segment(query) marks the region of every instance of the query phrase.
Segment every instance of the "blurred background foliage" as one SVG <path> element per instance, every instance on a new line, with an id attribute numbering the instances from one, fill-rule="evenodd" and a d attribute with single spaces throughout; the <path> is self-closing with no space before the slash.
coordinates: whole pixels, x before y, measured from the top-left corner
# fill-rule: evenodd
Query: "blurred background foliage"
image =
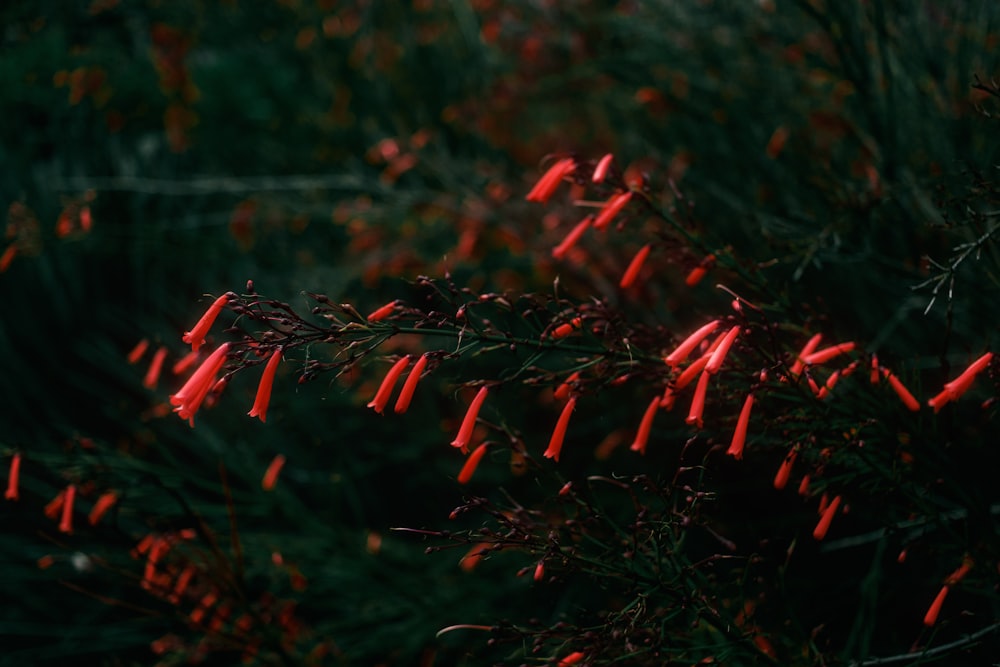
<path id="1" fill-rule="evenodd" d="M 255 379 L 240 376 L 193 430 L 158 407 L 180 382 L 167 372 L 153 391 L 142 386 L 146 361 L 130 366 L 125 355 L 142 337 L 168 348 L 168 367 L 185 352 L 179 338 L 214 296 L 254 281 L 259 291 L 307 310 L 302 291 L 319 292 L 368 312 L 391 299 L 417 295 L 409 281 L 424 273 L 479 290 L 549 293 L 554 279 L 575 299 L 608 290 L 638 247 L 621 235 L 555 263 L 549 253 L 578 215 L 565 200 L 543 210 L 522 200 L 550 153 L 571 152 L 589 160 L 611 150 L 700 241 L 700 248 L 670 246 L 653 259 L 655 276 L 629 300 L 610 293 L 638 321 L 677 331 L 729 301 L 708 283 L 720 282 L 782 310 L 788 324 L 859 341 L 912 369 L 962 363 L 991 343 L 998 321 L 996 261 L 991 235 L 974 258 L 943 272 L 955 246 L 992 232 L 997 206 L 997 100 L 971 84 L 999 74 L 997 3 L 788 0 L 672 2 L 441 2 L 43 0 L 2 3 L 0 200 L 7 208 L 0 363 L 4 381 L 0 454 L 24 453 L 21 501 L 0 503 L 3 604 L 0 620 L 4 664 L 146 664 L 199 654 L 182 609 L 152 597 L 138 585 L 142 564 L 129 553 L 146 533 L 194 529 L 189 556 L 232 573 L 232 595 L 254 606 L 261 629 L 294 603 L 295 641 L 259 658 L 265 664 L 480 664 L 491 655 L 480 636 L 433 634 L 445 625 L 537 617 L 556 619 L 586 607 L 586 585 L 572 580 L 553 592 L 510 574 L 525 563 L 501 553 L 470 573 L 457 566 L 465 548 L 424 556 L 425 543 L 387 531 L 393 526 L 441 527 L 464 493 L 453 481 L 460 461 L 443 450 L 469 397 L 456 385 L 502 372 L 503 360 L 450 366 L 407 416 L 381 418 L 361 408 L 384 371 L 379 363 L 356 375 L 298 385 L 291 368 L 282 368 L 266 426 L 247 418 Z M 108 521 L 61 536 L 41 509 L 68 481 L 80 485 L 83 512 L 104 489 L 119 489 L 122 498 Z M 473 491 L 503 487 L 550 495 L 563 479 L 514 476 L 499 458 L 475 479 Z M 755 279 L 749 286 L 722 269 L 694 290 L 678 289 L 684 275 L 710 251 L 730 252 Z M 536 441 L 548 436 L 552 410 L 507 393 L 492 416 L 514 409 Z M 609 405 L 606 413 L 586 416 L 591 447 L 635 411 L 629 405 Z M 259 477 L 279 452 L 289 459 L 276 490 L 263 494 Z M 954 301 L 943 291 L 925 316 L 931 290 L 912 287 L 940 275 L 954 286 Z M 852 657 L 882 647 L 844 627 Z M 607 468 L 588 458 L 565 463 L 565 476 Z M 240 650 L 208 651 L 211 665 L 240 661 Z M 187 648 L 175 653 L 150 643 L 164 636 Z M 889 631 L 884 648 L 903 642 Z"/>

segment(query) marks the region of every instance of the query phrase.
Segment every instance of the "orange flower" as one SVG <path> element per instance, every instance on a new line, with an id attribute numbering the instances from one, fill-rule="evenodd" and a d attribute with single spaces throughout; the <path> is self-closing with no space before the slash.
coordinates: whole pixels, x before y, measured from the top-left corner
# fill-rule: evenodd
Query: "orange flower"
<path id="1" fill-rule="evenodd" d="M 488 393 L 488 386 L 481 387 L 471 403 L 464 418 L 456 438 L 451 442 L 451 446 L 456 447 L 461 449 L 463 453 L 467 453 L 469 444 L 476 422 L 479 412 Z"/>
<path id="2" fill-rule="evenodd" d="M 226 361 L 230 343 L 226 342 L 220 345 L 199 367 L 177 393 L 169 397 L 170 404 L 174 406 L 174 410 L 183 419 L 188 419 L 193 427 L 194 416 L 210 390 L 215 383 L 216 376 Z"/>
<path id="3" fill-rule="evenodd" d="M 598 163 L 593 173 L 592 182 L 597 183 L 602 183 L 605 179 L 613 159 L 613 155 L 610 153 L 604 155 Z"/>
<path id="4" fill-rule="evenodd" d="M 535 202 L 544 203 L 552 196 L 564 177 L 572 173 L 575 169 L 575 161 L 571 158 L 563 158 L 552 165 L 531 190 L 526 197 L 526 200 Z"/>
<path id="5" fill-rule="evenodd" d="M 574 388 L 574 384 L 580 379 L 580 371 L 576 371 L 569 376 L 554 390 L 553 395 L 556 400 L 566 400 L 570 395 Z"/>
<path id="6" fill-rule="evenodd" d="M 279 474 L 287 460 L 284 455 L 278 453 L 272 460 L 268 466 L 262 479 L 261 485 L 263 490 L 270 491 L 274 488 Z"/>
<path id="7" fill-rule="evenodd" d="M 661 399 L 657 396 L 651 401 L 646 410 L 638 428 L 635 439 L 630 448 L 633 451 L 638 451 L 641 455 L 645 453 L 653 422 L 658 408 L 660 407 Z"/>
<path id="8" fill-rule="evenodd" d="M 598 230 L 605 230 L 614 218 L 627 204 L 632 196 L 632 192 L 628 191 L 614 196 L 607 201 L 598 214 L 594 221 L 594 228 Z"/>
<path id="9" fill-rule="evenodd" d="M 476 448 L 468 457 L 459 474 L 456 480 L 461 484 L 465 484 L 469 482 L 485 453 L 488 447 L 487 443 L 483 443 Z"/>
<path id="10" fill-rule="evenodd" d="M 427 354 L 425 353 L 417 360 L 404 383 L 394 408 L 394 411 L 401 414 L 406 412 L 410 404 L 417 385 L 428 362 Z"/>
<path id="11" fill-rule="evenodd" d="M 138 362 L 140 358 L 144 355 L 149 346 L 149 342 L 147 338 L 142 338 L 127 355 L 127 359 L 130 364 L 134 364 Z"/>
<path id="12" fill-rule="evenodd" d="M 731 443 L 727 453 L 738 460 L 742 459 L 743 451 L 746 438 L 750 413 L 754 400 L 753 394 L 749 394 L 746 398 L 740 413 Z"/>
<path id="13" fill-rule="evenodd" d="M 184 334 L 182 338 L 183 342 L 191 344 L 192 350 L 196 351 L 203 344 L 205 335 L 207 334 L 218 315 L 224 306 L 228 303 L 229 295 L 225 294 L 216 299 L 197 323 L 194 328 Z"/>
<path id="14" fill-rule="evenodd" d="M 818 346 L 822 339 L 822 334 L 818 333 L 809 339 L 797 356 L 790 370 L 790 376 L 797 377 L 801 372 L 805 365 L 804 358 L 810 355 Z"/>
<path id="15" fill-rule="evenodd" d="M 274 379 L 278 365 L 281 361 L 282 351 L 279 347 L 273 351 L 265 367 L 260 380 L 254 404 L 248 415 L 252 417 L 259 417 L 262 423 L 266 422 L 266 413 L 268 408 L 273 386 Z"/>
<path id="16" fill-rule="evenodd" d="M 685 360 L 694 349 L 710 334 L 720 325 L 720 320 L 714 320 L 701 327 L 689 336 L 669 355 L 664 360 L 666 364 L 672 367 L 676 367 Z"/>
<path id="17" fill-rule="evenodd" d="M 793 465 L 797 456 L 797 449 L 793 448 L 785 457 L 774 479 L 774 488 L 778 490 L 784 489 L 789 479 Z"/>
<path id="18" fill-rule="evenodd" d="M 410 359 L 409 355 L 403 355 L 390 369 L 386 374 L 381 384 L 374 397 L 366 406 L 372 408 L 378 413 L 382 414 L 390 399 L 393 390 L 398 379 L 407 366 L 409 365 Z"/>
<path id="19" fill-rule="evenodd" d="M 703 371 L 700 376 L 696 387 L 692 402 L 686 422 L 690 425 L 695 425 L 699 429 L 703 427 L 703 419 L 702 419 L 709 378 L 711 377 L 707 371 Z"/>
<path id="20" fill-rule="evenodd" d="M 118 500 L 118 496 L 116 492 L 112 491 L 108 491 L 101 495 L 95 503 L 88 516 L 89 523 L 93 526 L 97 524 L 103 516 Z"/>
<path id="21" fill-rule="evenodd" d="M 370 322 L 377 322 L 384 319 L 393 313 L 397 305 L 397 301 L 395 300 L 380 307 L 368 315 L 366 319 Z"/>
<path id="22" fill-rule="evenodd" d="M 817 365 L 822 364 L 840 355 L 855 349 L 855 343 L 851 342 L 847 342 L 831 346 L 819 351 L 814 352 L 800 358 L 805 365 Z"/>
<path id="23" fill-rule="evenodd" d="M 732 345 L 740 331 L 740 325 L 735 325 L 726 334 L 719 345 L 713 353 L 705 367 L 705 372 L 711 374 L 718 372 L 728 353 Z"/>
<path id="24" fill-rule="evenodd" d="M 552 257 L 560 261 L 566 253 L 577 243 L 590 226 L 594 216 L 588 215 L 575 226 L 566 236 L 561 243 L 552 250 Z"/>
<path id="25" fill-rule="evenodd" d="M 76 492 L 76 488 L 74 484 L 69 484 L 66 489 L 64 499 L 61 510 L 61 518 L 59 526 L 60 532 L 69 534 L 73 532 L 72 525 L 73 508 Z"/>
<path id="26" fill-rule="evenodd" d="M 143 381 L 143 385 L 150 389 L 155 389 L 162 369 L 163 363 L 168 352 L 166 346 L 161 346 L 154 354 L 149 367 Z"/>
<path id="27" fill-rule="evenodd" d="M 551 339 L 560 339 L 569 335 L 578 329 L 582 323 L 582 319 L 579 317 L 575 317 L 569 322 L 561 324 L 554 328 L 550 334 Z"/>
<path id="28" fill-rule="evenodd" d="M 891 387 L 899 397 L 907 408 L 912 411 L 918 411 L 921 405 L 909 391 L 894 374 L 887 369 L 882 369 L 882 374 L 888 381 Z"/>
<path id="29" fill-rule="evenodd" d="M 841 496 L 837 495 L 824 510 L 818 523 L 813 532 L 813 537 L 817 540 L 823 540 L 827 533 L 833 518 L 839 508 L 841 501 Z"/>
<path id="30" fill-rule="evenodd" d="M 11 460 L 7 487 L 5 493 L 5 500 L 19 500 L 19 477 L 21 462 L 21 452 L 15 452 Z"/>
<path id="31" fill-rule="evenodd" d="M 620 281 L 620 286 L 623 290 L 629 288 L 635 281 L 640 271 L 650 252 L 651 248 L 650 244 L 645 244 L 637 253 L 631 261 Z"/>
<path id="32" fill-rule="evenodd" d="M 576 397 L 571 397 L 564 406 L 551 437 L 548 447 L 542 456 L 546 458 L 552 458 L 558 462 L 561 450 L 565 437 L 570 417 L 575 407 L 576 401 Z"/>

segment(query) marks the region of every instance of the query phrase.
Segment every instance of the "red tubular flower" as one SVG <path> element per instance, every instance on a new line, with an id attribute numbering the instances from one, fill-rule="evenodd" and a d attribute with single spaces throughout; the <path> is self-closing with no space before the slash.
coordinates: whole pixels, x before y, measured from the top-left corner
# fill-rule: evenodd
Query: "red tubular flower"
<path id="1" fill-rule="evenodd" d="M 254 404 L 251 410 L 248 414 L 251 417 L 259 417 L 262 423 L 266 422 L 266 413 L 268 408 L 273 386 L 274 379 L 278 365 L 281 361 L 282 351 L 280 348 L 273 351 L 265 367 L 260 380 Z"/>
<path id="2" fill-rule="evenodd" d="M 638 428 L 635 439 L 630 448 L 633 451 L 638 451 L 641 455 L 645 453 L 653 422 L 662 399 L 658 396 L 651 401 L 646 410 Z"/>
<path id="3" fill-rule="evenodd" d="M 451 446 L 456 447 L 461 449 L 463 453 L 467 453 L 469 444 L 476 422 L 479 412 L 488 393 L 488 386 L 481 387 L 471 403 L 464 418 L 456 438 L 451 442 Z"/>
<path id="4" fill-rule="evenodd" d="M 128 363 L 133 364 L 137 363 L 145 353 L 149 346 L 149 339 L 143 338 L 137 343 L 127 356 Z"/>
<path id="5" fill-rule="evenodd" d="M 941 589 L 928 609 L 923 620 L 923 624 L 928 627 L 933 626 L 936 622 L 945 599 L 951 586 L 945 585 Z"/>
<path id="6" fill-rule="evenodd" d="M 16 256 L 18 251 L 18 247 L 16 242 L 8 245 L 0 256 L 0 273 L 5 272 L 9 267 Z"/>
<path id="7" fill-rule="evenodd" d="M 275 486 L 278 476 L 286 461 L 285 455 L 278 454 L 271 461 L 266 470 L 261 482 L 262 489 L 266 491 L 271 491 Z"/>
<path id="8" fill-rule="evenodd" d="M 565 400 L 569 398 L 572 391 L 573 391 L 574 385 L 580 378 L 580 371 L 576 371 L 569 376 L 554 390 L 553 395 L 556 400 Z"/>
<path id="9" fill-rule="evenodd" d="M 66 489 L 61 509 L 61 519 L 59 525 L 60 532 L 69 534 L 73 532 L 72 524 L 73 510 L 76 492 L 76 488 L 74 484 L 69 484 Z"/>
<path id="10" fill-rule="evenodd" d="M 390 369 L 386 374 L 373 399 L 366 406 L 372 408 L 378 413 L 382 414 L 390 399 L 391 395 L 396 383 L 404 370 L 409 365 L 410 359 L 409 355 L 403 355 Z"/>
<path id="11" fill-rule="evenodd" d="M 575 317 L 569 322 L 561 324 L 554 328 L 550 334 L 551 339 L 560 339 L 569 335 L 579 329 L 582 324 L 582 319 L 579 317 Z"/>
<path id="12" fill-rule="evenodd" d="M 560 660 L 557 667 L 570 667 L 579 663 L 585 656 L 584 652 L 577 651 L 567 655 Z"/>
<path id="13" fill-rule="evenodd" d="M 43 512 L 49 519 L 55 519 L 59 516 L 65 502 L 66 490 L 62 490 L 43 508 Z"/>
<path id="14" fill-rule="evenodd" d="M 468 483 L 486 452 L 488 446 L 486 442 L 476 448 L 468 457 L 459 474 L 457 480 L 460 484 L 464 484 Z"/>
<path id="15" fill-rule="evenodd" d="M 640 249 L 631 261 L 620 281 L 620 287 L 625 290 L 634 283 L 640 271 L 650 252 L 651 248 L 649 243 Z"/>
<path id="16" fill-rule="evenodd" d="M 700 283 L 709 270 L 714 264 L 716 259 L 713 253 L 703 259 L 699 264 L 699 265 L 692 269 L 686 277 L 685 282 L 687 286 L 692 287 Z"/>
<path id="17" fill-rule="evenodd" d="M 88 516 L 89 525 L 95 526 L 107 512 L 118 500 L 117 492 L 109 491 L 99 496 Z"/>
<path id="18" fill-rule="evenodd" d="M 720 325 L 720 320 L 714 320 L 701 327 L 689 336 L 670 354 L 664 360 L 666 364 L 672 367 L 676 367 L 685 360 L 694 349 L 710 334 Z"/>
<path id="19" fill-rule="evenodd" d="M 613 159 L 613 154 L 609 153 L 604 155 L 598 163 L 593 173 L 592 182 L 597 183 L 602 183 L 605 179 Z"/>
<path id="20" fill-rule="evenodd" d="M 611 222 L 621 211 L 627 204 L 632 196 L 632 192 L 629 191 L 616 195 L 607 201 L 598 214 L 594 221 L 594 227 L 598 230 L 603 230 L 607 228 Z"/>
<path id="21" fill-rule="evenodd" d="M 790 370 L 790 376 L 797 377 L 801 372 L 805 365 L 804 358 L 810 355 L 818 346 L 822 339 L 822 334 L 818 333 L 809 339 L 798 355 Z"/>
<path id="22" fill-rule="evenodd" d="M 576 397 L 571 397 L 564 406 L 551 437 L 548 447 L 542 455 L 546 458 L 552 458 L 558 462 L 561 450 L 567 429 L 570 417 L 575 407 L 576 401 Z"/>
<path id="23" fill-rule="evenodd" d="M 774 488 L 778 490 L 784 489 L 789 479 L 797 454 L 797 449 L 793 448 L 785 457 L 774 479 Z"/>
<path id="24" fill-rule="evenodd" d="M 726 334 L 722 341 L 713 353 L 705 367 L 705 373 L 714 374 L 720 369 L 722 364 L 732 345 L 740 331 L 740 325 L 735 325 Z"/>
<path id="25" fill-rule="evenodd" d="M 874 385 L 874 384 L 878 384 L 880 372 L 879 371 L 879 366 L 877 357 L 874 353 L 871 358 L 871 362 L 870 383 Z"/>
<path id="26" fill-rule="evenodd" d="M 810 477 L 807 473 L 800 482 L 797 493 L 803 497 L 809 494 L 810 481 Z"/>
<path id="27" fill-rule="evenodd" d="M 945 388 L 948 392 L 952 400 L 956 400 L 970 388 L 977 374 L 986 368 L 989 364 L 992 358 L 992 353 L 988 352 L 974 362 L 954 380 L 945 384 Z"/>
<path id="28" fill-rule="evenodd" d="M 384 319 L 393 313 L 398 303 L 395 300 L 380 307 L 368 315 L 366 319 L 370 322 L 377 322 Z"/>
<path id="29" fill-rule="evenodd" d="M 544 203 L 552 196 L 564 177 L 572 173 L 575 169 L 575 161 L 571 158 L 565 158 L 558 161 L 554 164 L 548 170 L 539 180 L 526 197 L 526 200 L 535 202 Z"/>
<path id="30" fill-rule="evenodd" d="M 887 369 L 882 369 L 882 374 L 888 381 L 891 387 L 899 397 L 906 407 L 912 411 L 918 411 L 920 408 L 920 404 L 911 393 L 894 374 Z"/>
<path id="31" fill-rule="evenodd" d="M 155 353 L 151 361 L 150 365 L 144 378 L 143 385 L 150 389 L 155 389 L 161 372 L 164 361 L 169 350 L 165 346 L 161 346 Z"/>
<path id="32" fill-rule="evenodd" d="M 197 411 L 215 382 L 216 375 L 225 363 L 229 348 L 229 342 L 220 345 L 199 367 L 177 393 L 170 396 L 169 401 L 181 418 L 189 420 L 192 426 L 194 415 Z"/>
<path id="33" fill-rule="evenodd" d="M 552 250 L 552 257 L 557 260 L 561 260 L 564 256 L 580 239 L 590 226 L 593 220 L 593 216 L 588 215 L 582 220 L 564 237 L 563 241 Z"/>
<path id="34" fill-rule="evenodd" d="M 171 372 L 175 375 L 181 374 L 187 371 L 197 360 L 199 356 L 199 352 L 195 351 L 190 351 L 171 366 Z"/>
<path id="35" fill-rule="evenodd" d="M 210 306 L 205 313 L 192 329 L 184 334 L 182 338 L 183 342 L 191 344 L 192 350 L 196 351 L 203 344 L 205 335 L 207 334 L 222 309 L 228 302 L 229 298 L 228 293 L 217 298 Z"/>
<path id="36" fill-rule="evenodd" d="M 707 371 L 703 371 L 700 376 L 696 387 L 692 402 L 686 422 L 690 425 L 695 425 L 699 429 L 703 427 L 703 413 L 709 378 L 711 377 Z"/>
<path id="37" fill-rule="evenodd" d="M 21 453 L 16 451 L 11 460 L 5 497 L 6 500 L 19 500 L 19 478 L 21 462 Z"/>
<path id="38" fill-rule="evenodd" d="M 544 561 L 539 561 L 536 565 L 533 576 L 535 582 L 541 581 L 544 577 Z"/>
<path id="39" fill-rule="evenodd" d="M 738 460 L 742 459 L 749 421 L 750 413 L 754 400 L 753 394 L 749 394 L 746 398 L 740 413 L 731 443 L 727 453 Z"/>
<path id="40" fill-rule="evenodd" d="M 403 386 L 395 404 L 394 411 L 401 414 L 406 412 L 411 402 L 417 385 L 428 362 L 427 354 L 423 354 L 416 362 L 410 372 Z"/>
<path id="41" fill-rule="evenodd" d="M 817 540 L 823 540 L 827 533 L 833 518 L 839 508 L 841 501 L 841 496 L 837 495 L 824 510 L 818 523 L 813 532 L 813 537 Z"/>
<path id="42" fill-rule="evenodd" d="M 855 343 L 851 342 L 846 342 L 825 348 L 802 357 L 801 358 L 802 362 L 807 365 L 817 365 L 822 364 L 842 354 L 846 353 L 855 349 Z"/>

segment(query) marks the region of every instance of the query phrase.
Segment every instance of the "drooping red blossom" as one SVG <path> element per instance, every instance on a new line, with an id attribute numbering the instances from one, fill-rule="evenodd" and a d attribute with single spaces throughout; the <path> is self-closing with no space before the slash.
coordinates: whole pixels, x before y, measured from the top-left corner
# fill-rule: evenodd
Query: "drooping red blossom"
<path id="1" fill-rule="evenodd" d="M 606 177 L 610 166 L 613 160 L 613 154 L 609 153 L 602 157 L 596 166 L 592 176 L 592 183 L 602 183 Z"/>
<path id="2" fill-rule="evenodd" d="M 544 203 L 552 196 L 563 179 L 575 170 L 575 161 L 571 158 L 563 158 L 552 165 L 526 196 L 526 200 L 535 202 Z"/>
<path id="3" fill-rule="evenodd" d="M 484 455 L 488 447 L 487 443 L 481 444 L 469 454 L 457 478 L 458 483 L 465 484 L 469 482 Z"/>
<path id="4" fill-rule="evenodd" d="M 546 450 L 542 455 L 546 458 L 552 458 L 558 462 L 560 454 L 568 427 L 569 421 L 576 404 L 576 397 L 571 397 L 563 407 L 562 411 L 553 432 L 548 446 Z"/>
<path id="5" fill-rule="evenodd" d="M 382 414 L 390 399 L 394 387 L 402 373 L 410 362 L 410 355 L 405 355 L 396 361 L 386 374 L 374 397 L 366 406 L 372 408 L 378 413 Z"/>
<path id="6" fill-rule="evenodd" d="M 229 297 L 228 293 L 216 298 L 194 327 L 183 335 L 182 340 L 192 346 L 192 350 L 196 351 L 203 344 L 205 336 L 208 332 L 222 309 L 228 303 Z"/>
<path id="7" fill-rule="evenodd" d="M 100 520 L 111 508 L 118 500 L 118 494 L 114 491 L 108 491 L 99 496 L 90 512 L 88 516 L 88 522 L 94 527 Z"/>
<path id="8" fill-rule="evenodd" d="M 281 360 L 282 351 L 280 348 L 273 351 L 266 365 L 261 377 L 256 395 L 254 404 L 251 410 L 248 414 L 251 417 L 258 417 L 262 423 L 266 422 L 266 415 L 272 391 L 277 368 Z"/>
<path id="9" fill-rule="evenodd" d="M 810 355 L 818 346 L 822 339 L 822 333 L 817 333 L 811 337 L 803 347 L 797 356 L 790 370 L 790 375 L 795 378 L 800 374 L 805 366 L 804 358 Z"/>
<path id="10" fill-rule="evenodd" d="M 750 414 L 754 399 L 754 394 L 749 394 L 746 398 L 740 413 L 731 443 L 727 453 L 738 460 L 742 458 L 747 432 Z"/>
<path id="11" fill-rule="evenodd" d="M 707 371 L 702 371 L 697 384 L 690 409 L 686 421 L 689 425 L 694 425 L 699 429 L 703 427 L 703 415 L 708 386 L 708 382 L 711 376 Z"/>
<path id="12" fill-rule="evenodd" d="M 564 237 L 563 241 L 552 250 L 552 257 L 560 261 L 565 255 L 579 240 L 589 228 L 593 220 L 593 216 L 589 215 L 582 220 Z"/>
<path id="13" fill-rule="evenodd" d="M 882 375 L 886 378 L 894 392 L 895 392 L 907 408 L 912 411 L 919 411 L 920 407 L 920 403 L 893 373 L 887 369 L 882 369 Z"/>
<path id="14" fill-rule="evenodd" d="M 701 327 L 689 336 L 671 353 L 665 359 L 665 363 L 671 367 L 675 367 L 682 363 L 699 344 L 719 326 L 720 320 L 714 320 Z"/>
<path id="15" fill-rule="evenodd" d="M 170 404 L 174 406 L 174 410 L 183 419 L 187 419 L 193 425 L 194 416 L 215 383 L 217 374 L 225 363 L 230 344 L 227 342 L 220 345 L 212 354 L 207 357 L 178 392 L 169 397 Z"/>
<path id="16" fill-rule="evenodd" d="M 161 373 L 163 364 L 169 350 L 165 346 L 161 346 L 154 354 L 149 367 L 143 381 L 143 385 L 147 388 L 151 389 L 155 389 Z"/>
<path id="17" fill-rule="evenodd" d="M 470 404 L 459 430 L 458 434 L 455 439 L 451 442 L 451 446 L 462 449 L 463 453 L 468 453 L 468 447 L 479 413 L 488 393 L 488 387 L 484 386 L 479 389 L 473 400 Z"/>
<path id="18" fill-rule="evenodd" d="M 632 191 L 628 191 L 614 196 L 606 202 L 596 217 L 593 224 L 594 228 L 600 231 L 605 230 L 610 224 L 613 219 L 621 212 L 631 199 L 632 195 Z"/>
<path id="19" fill-rule="evenodd" d="M 261 482 L 262 489 L 266 491 L 270 491 L 274 489 L 280 472 L 286 463 L 286 458 L 283 454 L 278 454 L 271 461 L 266 470 Z"/>
<path id="20" fill-rule="evenodd" d="M 801 357 L 802 362 L 806 365 L 819 365 L 827 362 L 840 355 L 854 350 L 856 346 L 854 342 L 846 342 L 840 344 L 834 345 Z"/>
<path id="21" fill-rule="evenodd" d="M 797 448 L 793 448 L 785 457 L 782 462 L 774 479 L 773 485 L 776 490 L 781 490 L 785 488 L 789 479 L 798 452 Z"/>
<path id="22" fill-rule="evenodd" d="M 395 300 L 378 308 L 368 315 L 366 319 L 370 322 L 377 322 L 383 320 L 393 313 L 398 304 Z"/>
<path id="23" fill-rule="evenodd" d="M 554 390 L 553 395 L 555 399 L 560 401 L 568 399 L 573 391 L 574 385 L 580 378 L 580 371 L 576 371 L 569 376 Z"/>
<path id="24" fill-rule="evenodd" d="M 406 412 L 412 400 L 417 385 L 428 362 L 428 358 L 425 353 L 418 358 L 406 379 L 401 390 L 394 408 L 395 412 L 401 414 Z"/>
<path id="25" fill-rule="evenodd" d="M 838 495 L 830 501 L 828 506 L 824 509 L 819 521 L 813 532 L 813 537 L 819 541 L 824 539 L 829 529 L 831 523 L 841 503 L 841 496 Z"/>
<path id="26" fill-rule="evenodd" d="M 8 481 L 5 493 L 5 500 L 19 500 L 19 481 L 21 462 L 21 452 L 15 452 L 11 460 L 8 477 Z"/>
<path id="27" fill-rule="evenodd" d="M 74 505 L 76 493 L 76 486 L 73 484 L 69 484 L 66 489 L 61 509 L 61 519 L 59 525 L 59 531 L 68 534 L 73 533 L 73 527 L 72 522 Z"/>
<path id="28" fill-rule="evenodd" d="M 718 347 L 716 348 L 705 367 L 705 372 L 709 374 L 714 374 L 718 372 L 728 353 L 740 331 L 740 325 L 735 325 L 725 335 Z"/>
<path id="29" fill-rule="evenodd" d="M 641 454 L 645 454 L 646 449 L 655 417 L 661 403 L 661 399 L 658 395 L 648 405 L 638 428 L 635 439 L 630 447 L 631 451 L 636 451 Z"/>
<path id="30" fill-rule="evenodd" d="M 711 267 L 714 266 L 716 258 L 714 254 L 710 254 L 703 259 L 700 263 L 689 272 L 685 279 L 686 286 L 693 287 L 700 283 Z"/>
<path id="31" fill-rule="evenodd" d="M 620 286 L 623 290 L 629 288 L 635 281 L 639 274 L 644 263 L 650 254 L 651 245 L 646 243 L 637 253 L 631 261 L 620 281 Z"/>
<path id="32" fill-rule="evenodd" d="M 127 355 L 128 364 L 134 364 L 138 362 L 148 349 L 150 343 L 148 339 L 144 338 L 139 341 Z"/>

